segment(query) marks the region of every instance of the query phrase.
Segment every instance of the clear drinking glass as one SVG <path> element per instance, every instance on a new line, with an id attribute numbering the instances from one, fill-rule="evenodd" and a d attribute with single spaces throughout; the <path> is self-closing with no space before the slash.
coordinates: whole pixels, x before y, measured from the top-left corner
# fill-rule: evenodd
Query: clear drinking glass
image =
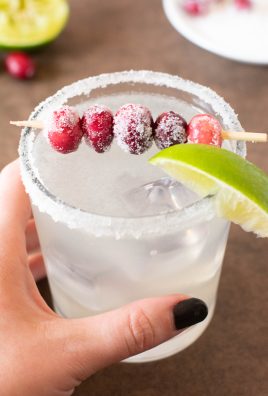
<path id="1" fill-rule="evenodd" d="M 214 216 L 213 197 L 198 199 L 195 195 L 178 183 L 170 179 L 160 170 L 150 165 L 147 161 L 157 150 L 154 146 L 145 154 L 138 156 L 123 153 L 114 142 L 110 153 L 96 154 L 83 143 L 77 152 L 65 156 L 53 151 L 42 134 L 31 128 L 24 128 L 20 144 L 21 170 L 22 178 L 30 197 L 46 267 L 55 310 L 61 315 L 67 317 L 79 317 L 97 314 L 123 305 L 137 299 L 180 292 L 203 300 L 208 304 L 209 314 L 205 321 L 192 327 L 173 339 L 155 348 L 127 360 L 131 362 L 145 362 L 164 358 L 185 348 L 195 341 L 205 329 L 213 316 L 219 279 L 230 223 Z M 216 116 L 226 130 L 238 131 L 242 129 L 235 114 L 229 105 L 214 92 L 209 89 L 177 77 L 161 73 L 145 71 L 129 71 L 102 75 L 83 80 L 66 87 L 39 105 L 31 115 L 31 119 L 45 120 L 48 113 L 64 104 L 75 106 L 81 112 L 93 103 L 106 104 L 114 111 L 120 106 L 128 102 L 145 104 L 152 111 L 154 118 L 163 111 L 172 110 L 179 112 L 187 119 L 198 113 L 210 113 Z M 245 144 L 240 142 L 224 142 L 227 148 L 241 155 L 245 156 Z"/>

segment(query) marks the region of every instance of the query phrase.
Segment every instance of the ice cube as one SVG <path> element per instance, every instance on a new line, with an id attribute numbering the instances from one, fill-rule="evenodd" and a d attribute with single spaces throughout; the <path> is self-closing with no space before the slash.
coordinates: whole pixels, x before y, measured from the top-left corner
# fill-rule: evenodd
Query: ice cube
<path id="1" fill-rule="evenodd" d="M 165 177 L 143 185 L 128 191 L 123 195 L 124 202 L 131 216 L 141 216 L 163 214 L 177 210 L 182 208 L 188 206 L 198 200 L 197 195 L 175 180 L 167 177 Z"/>

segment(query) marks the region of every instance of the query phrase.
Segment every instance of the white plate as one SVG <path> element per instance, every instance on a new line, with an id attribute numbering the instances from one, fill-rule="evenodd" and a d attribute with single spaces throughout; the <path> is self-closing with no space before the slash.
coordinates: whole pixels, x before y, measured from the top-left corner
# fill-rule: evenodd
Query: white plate
<path id="1" fill-rule="evenodd" d="M 239 61 L 257 64 L 268 64 L 268 0 L 254 0 L 254 7 L 250 10 L 237 10 L 231 0 L 226 0 L 212 5 L 211 9 L 207 15 L 199 16 L 191 16 L 184 12 L 181 6 L 181 0 L 163 0 L 163 6 L 167 17 L 176 30 L 188 39 L 197 45 L 212 52 L 225 57 Z"/>

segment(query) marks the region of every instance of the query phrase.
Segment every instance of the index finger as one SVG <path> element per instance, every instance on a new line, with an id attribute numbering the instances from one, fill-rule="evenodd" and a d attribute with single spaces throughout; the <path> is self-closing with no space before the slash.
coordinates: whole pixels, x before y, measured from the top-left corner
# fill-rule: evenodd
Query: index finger
<path id="1" fill-rule="evenodd" d="M 2 244 L 3 243 L 7 242 L 7 238 L 23 236 L 25 239 L 25 230 L 29 219 L 31 215 L 31 207 L 29 199 L 21 180 L 19 165 L 19 161 L 17 160 L 4 167 L 0 175 L 0 232 Z"/>
<path id="2" fill-rule="evenodd" d="M 24 289 L 33 291 L 34 283 L 33 278 L 28 276 L 31 274 L 28 265 L 26 243 L 26 228 L 31 215 L 31 208 L 30 201 L 23 185 L 20 174 L 19 160 L 16 160 L 4 168 L 0 175 L 0 301 L 3 302 L 5 298 L 10 302 L 10 298 L 17 292 L 16 299 L 21 302 Z"/>

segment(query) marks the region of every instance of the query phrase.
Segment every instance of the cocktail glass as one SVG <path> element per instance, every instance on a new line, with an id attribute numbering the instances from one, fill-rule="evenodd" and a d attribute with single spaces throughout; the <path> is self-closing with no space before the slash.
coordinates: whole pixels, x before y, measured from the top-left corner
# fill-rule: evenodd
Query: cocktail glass
<path id="1" fill-rule="evenodd" d="M 128 362 L 143 362 L 157 360 L 181 351 L 195 341 L 207 327 L 213 315 L 221 269 L 229 228 L 229 222 L 215 217 L 212 196 L 200 199 L 176 181 L 170 179 L 160 170 L 146 162 L 157 150 L 155 146 L 146 153 L 139 156 L 124 153 L 115 142 L 109 152 L 98 155 L 83 142 L 77 152 L 66 155 L 59 154 L 51 149 L 44 135 L 31 128 L 25 128 L 22 133 L 20 149 L 22 179 L 30 196 L 47 272 L 55 310 L 64 317 L 79 317 L 96 314 L 116 308 L 137 299 L 180 292 L 203 300 L 208 304 L 209 314 L 205 321 L 188 329 L 178 336 L 151 350 L 130 358 Z M 129 71 L 102 75 L 82 80 L 64 88 L 38 106 L 31 115 L 31 119 L 46 120 L 47 114 L 65 104 L 75 106 L 81 114 L 91 104 L 105 104 L 114 111 L 126 103 L 142 103 L 151 109 L 154 118 L 163 111 L 172 110 L 180 113 L 188 120 L 197 113 L 211 113 L 219 119 L 224 129 L 233 131 L 241 129 L 238 119 L 229 105 L 214 92 L 207 88 L 171 75 L 147 71 Z M 225 147 L 241 155 L 245 156 L 245 145 L 241 142 L 225 142 Z"/>

